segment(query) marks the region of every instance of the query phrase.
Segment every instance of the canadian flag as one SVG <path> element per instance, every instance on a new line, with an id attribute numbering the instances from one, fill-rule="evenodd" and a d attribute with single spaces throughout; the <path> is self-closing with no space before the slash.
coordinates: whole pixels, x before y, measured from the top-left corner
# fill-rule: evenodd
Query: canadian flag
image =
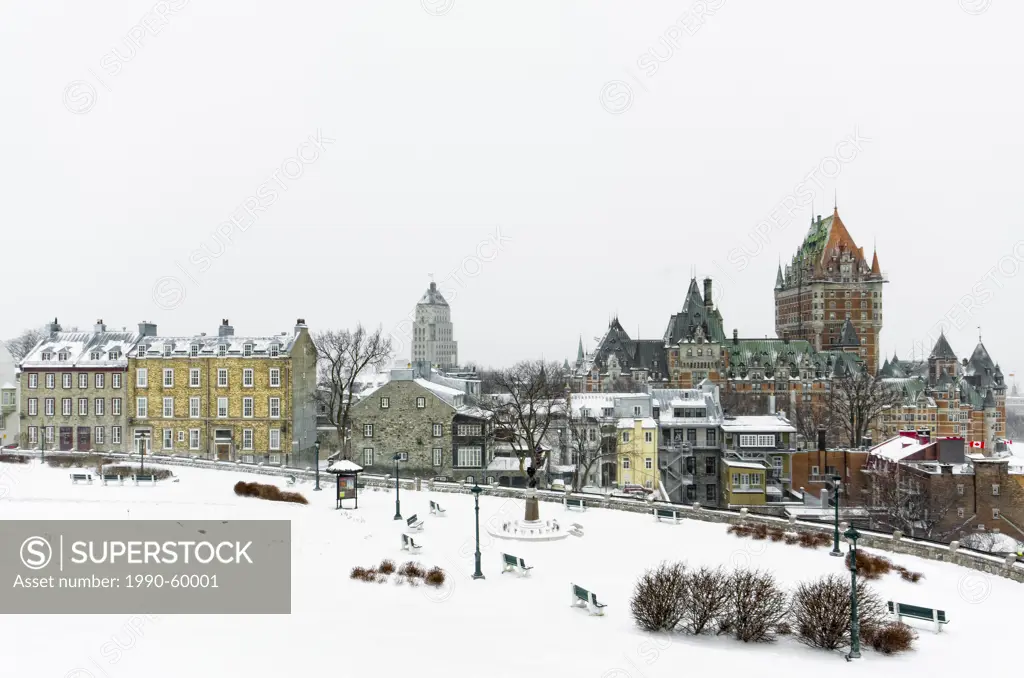
<path id="1" fill-rule="evenodd" d="M 972 441 L 969 445 L 973 448 L 985 449 L 985 445 L 984 441 Z"/>

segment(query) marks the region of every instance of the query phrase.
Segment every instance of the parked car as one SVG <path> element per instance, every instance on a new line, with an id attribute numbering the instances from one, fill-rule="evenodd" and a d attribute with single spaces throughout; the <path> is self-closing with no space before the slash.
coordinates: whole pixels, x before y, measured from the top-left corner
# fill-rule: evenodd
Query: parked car
<path id="1" fill-rule="evenodd" d="M 642 496 L 645 496 L 653 493 L 653 490 L 638 484 L 625 484 L 621 492 L 628 494 L 634 494 Z"/>

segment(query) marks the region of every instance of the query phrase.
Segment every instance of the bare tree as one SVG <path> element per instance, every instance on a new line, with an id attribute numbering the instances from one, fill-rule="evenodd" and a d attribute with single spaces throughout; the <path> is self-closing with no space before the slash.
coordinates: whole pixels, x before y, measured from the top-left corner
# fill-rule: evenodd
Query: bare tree
<path id="1" fill-rule="evenodd" d="M 317 355 L 318 388 L 314 397 L 332 425 L 336 428 L 344 459 L 351 459 L 349 432 L 351 406 L 355 403 L 355 389 L 360 376 L 386 365 L 393 355 L 392 339 L 383 335 L 380 327 L 370 334 L 360 323 L 355 330 L 329 330 L 313 333 L 312 339 Z"/>
<path id="2" fill-rule="evenodd" d="M 760 391 L 736 391 L 730 384 L 720 390 L 720 401 L 724 413 L 732 416 L 759 415 L 767 414 L 769 409 L 769 401 L 767 395 Z"/>
<path id="3" fill-rule="evenodd" d="M 19 336 L 5 341 L 4 343 L 14 360 L 15 364 L 20 363 L 24 358 L 47 334 L 46 329 L 42 327 L 24 330 Z"/>
<path id="4" fill-rule="evenodd" d="M 880 377 L 871 375 L 864 371 L 835 377 L 831 383 L 831 388 L 835 393 L 829 406 L 834 410 L 835 421 L 838 429 L 844 433 L 851 447 L 855 448 L 860 446 L 871 427 L 884 410 L 902 404 L 903 396 L 901 391 L 886 384 Z"/>
<path id="5" fill-rule="evenodd" d="M 643 392 L 643 388 L 631 375 L 623 374 L 617 377 L 606 380 L 602 385 L 602 391 L 614 393 L 632 393 Z"/>
<path id="6" fill-rule="evenodd" d="M 930 482 L 928 472 L 915 469 L 905 464 L 893 463 L 871 463 L 867 471 L 866 492 L 873 522 L 890 531 L 898 530 L 910 536 L 918 536 L 943 541 L 960 530 L 966 520 L 950 524 L 947 519 L 955 515 L 958 499 L 954 482 Z"/>
<path id="7" fill-rule="evenodd" d="M 559 364 L 536 361 L 522 361 L 513 366 L 493 373 L 493 381 L 495 390 L 490 398 L 483 399 L 481 406 L 491 412 L 495 439 L 510 445 L 519 462 L 519 471 L 525 474 L 528 465 L 539 471 L 544 465 L 547 457 L 541 445 L 553 424 L 564 417 L 565 400 L 568 376 Z"/>
<path id="8" fill-rule="evenodd" d="M 569 437 L 569 448 L 573 456 L 574 473 L 572 487 L 573 491 L 579 491 L 586 482 L 594 465 L 602 459 L 616 457 L 617 436 L 604 436 L 599 422 L 596 417 L 584 413 L 582 408 L 578 409 L 573 407 L 570 395 L 566 400 L 565 415 L 566 430 Z"/>
<path id="9" fill-rule="evenodd" d="M 822 394 L 814 394 L 810 402 L 798 401 L 792 409 L 793 418 L 792 422 L 799 435 L 813 447 L 817 442 L 818 429 L 824 429 L 826 433 L 826 445 L 831 448 L 839 446 L 846 437 L 845 431 L 838 420 L 834 404 L 836 391 L 830 390 Z"/>

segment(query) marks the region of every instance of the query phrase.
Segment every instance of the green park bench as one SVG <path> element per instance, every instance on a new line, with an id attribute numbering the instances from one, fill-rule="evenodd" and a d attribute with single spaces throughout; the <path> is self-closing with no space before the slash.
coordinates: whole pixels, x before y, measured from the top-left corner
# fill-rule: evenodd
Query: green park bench
<path id="1" fill-rule="evenodd" d="M 931 608 L 898 603 L 892 601 L 888 601 L 888 609 L 890 613 L 895 615 L 901 623 L 903 617 L 933 622 L 937 633 L 941 632 L 942 625 L 949 623 L 945 611 Z"/>
<path id="2" fill-rule="evenodd" d="M 123 476 L 115 474 L 104 474 L 102 477 L 102 484 L 105 486 L 109 484 L 114 483 L 119 485 L 123 485 Z"/>
<path id="3" fill-rule="evenodd" d="M 575 584 L 571 584 L 572 593 L 571 604 L 574 607 L 586 606 L 592 615 L 604 616 L 603 609 L 606 605 L 598 602 L 596 594 L 585 589 Z"/>
<path id="4" fill-rule="evenodd" d="M 673 509 L 655 508 L 654 513 L 657 522 L 663 519 L 670 519 L 677 524 L 681 519 L 681 513 Z"/>
<path id="5" fill-rule="evenodd" d="M 517 570 L 523 575 L 528 575 L 529 570 L 533 569 L 532 566 L 526 566 L 523 559 L 506 553 L 502 553 L 503 565 L 503 573 Z"/>
<path id="6" fill-rule="evenodd" d="M 133 481 L 137 486 L 141 483 L 149 483 L 155 486 L 156 482 L 156 476 L 151 474 L 137 474 L 132 476 Z"/>
<path id="7" fill-rule="evenodd" d="M 424 524 L 422 520 L 418 519 L 417 515 L 413 514 L 410 518 L 407 519 L 407 525 L 410 530 L 418 531 L 422 530 Z"/>
<path id="8" fill-rule="evenodd" d="M 563 503 L 567 511 L 568 510 L 574 508 L 585 511 L 586 509 L 586 505 L 582 499 L 577 499 L 567 497 L 563 498 Z"/>
<path id="9" fill-rule="evenodd" d="M 402 546 L 402 550 L 406 550 L 412 552 L 417 552 L 422 548 L 422 544 L 417 544 L 412 535 L 404 533 L 401 536 Z"/>
<path id="10" fill-rule="evenodd" d="M 93 479 L 91 474 L 72 473 L 70 476 L 73 484 L 77 484 L 79 482 L 84 482 L 90 484 L 92 484 Z"/>
<path id="11" fill-rule="evenodd" d="M 438 516 L 442 516 L 447 512 L 439 504 L 431 500 L 430 503 L 430 513 Z"/>

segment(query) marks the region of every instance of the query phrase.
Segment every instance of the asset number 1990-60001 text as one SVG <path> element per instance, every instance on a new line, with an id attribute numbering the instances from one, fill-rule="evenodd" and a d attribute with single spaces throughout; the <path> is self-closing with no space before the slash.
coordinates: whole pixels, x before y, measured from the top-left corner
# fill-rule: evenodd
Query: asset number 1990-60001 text
<path id="1" fill-rule="evenodd" d="M 125 576 L 126 588 L 161 588 L 165 587 L 176 588 L 218 588 L 217 575 L 200 575 L 196 574 L 186 575 L 175 575 L 169 578 L 162 575 L 145 575 L 138 574 Z"/>

